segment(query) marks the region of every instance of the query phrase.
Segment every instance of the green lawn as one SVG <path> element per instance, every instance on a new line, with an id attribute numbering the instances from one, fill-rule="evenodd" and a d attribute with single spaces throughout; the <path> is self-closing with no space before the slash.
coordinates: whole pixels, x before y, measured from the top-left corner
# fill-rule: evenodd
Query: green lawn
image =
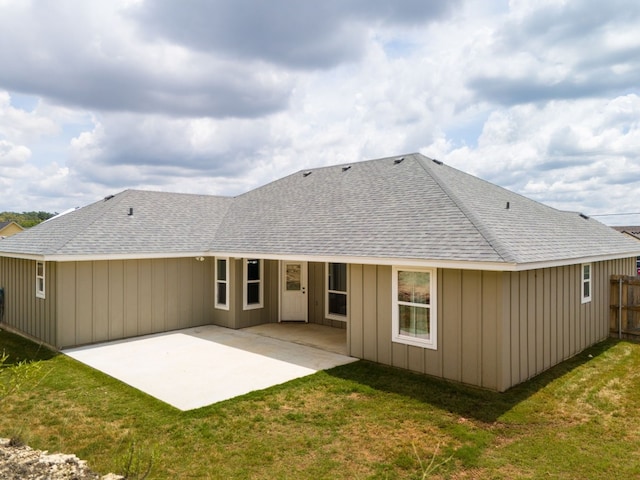
<path id="1" fill-rule="evenodd" d="M 35 448 L 77 454 L 99 473 L 122 472 L 130 451 L 143 464 L 153 461 L 150 479 L 264 478 L 277 479 L 452 478 L 456 479 L 495 478 L 614 479 L 640 477 L 640 345 L 612 340 L 600 344 L 528 382 L 500 395 L 361 361 L 194 411 L 181 412 L 60 354 L 54 354 L 7 332 L 0 332 L 0 346 L 14 359 L 41 359 L 37 380 L 1 403 L 0 437 L 18 438 Z"/>

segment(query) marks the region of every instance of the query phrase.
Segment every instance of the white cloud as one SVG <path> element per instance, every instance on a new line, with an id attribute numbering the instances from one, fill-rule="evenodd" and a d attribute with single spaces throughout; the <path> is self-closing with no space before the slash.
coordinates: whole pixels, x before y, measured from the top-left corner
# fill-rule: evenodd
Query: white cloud
<path id="1" fill-rule="evenodd" d="M 639 130 L 640 38 L 636 33 L 640 7 L 631 1 L 614 0 L 595 9 L 589 0 L 530 2 L 389 2 L 353 0 L 309 3 L 281 0 L 247 10 L 230 1 L 193 2 L 188 6 L 138 0 L 100 3 L 10 3 L 3 5 L 0 28 L 7 41 L 0 44 L 0 64 L 15 67 L 0 69 L 0 162 L 4 166 L 1 184 L 21 208 L 63 210 L 129 187 L 234 195 L 302 168 L 419 151 L 555 206 L 593 213 L 632 207 L 640 176 Z M 35 108 L 18 108 L 6 90 L 39 98 Z M 284 7 L 294 8 L 298 22 L 281 29 Z"/>
<path id="2" fill-rule="evenodd" d="M 31 151 L 27 147 L 20 145 L 16 145 L 4 140 L 0 140 L 0 167 L 20 167 L 24 165 L 31 155 Z"/>
<path id="3" fill-rule="evenodd" d="M 640 162 L 638 158 L 640 143 L 640 123 L 631 119 L 640 113 L 640 96 L 626 95 L 610 100 L 592 100 L 552 102 L 542 107 L 522 105 L 494 112 L 488 119 L 476 149 L 450 147 L 444 154 L 448 162 L 508 188 L 563 209 L 581 210 L 591 213 L 608 213 L 612 209 L 635 209 L 637 191 L 640 187 Z M 611 186 L 615 186 L 616 201 L 612 203 L 613 197 Z"/>
<path id="4" fill-rule="evenodd" d="M 25 142 L 45 136 L 58 134 L 60 130 L 54 120 L 45 115 L 41 115 L 36 112 L 29 112 L 15 108 L 11 104 L 11 97 L 8 91 L 0 91 L 0 139 L 3 138 L 13 142 Z"/>

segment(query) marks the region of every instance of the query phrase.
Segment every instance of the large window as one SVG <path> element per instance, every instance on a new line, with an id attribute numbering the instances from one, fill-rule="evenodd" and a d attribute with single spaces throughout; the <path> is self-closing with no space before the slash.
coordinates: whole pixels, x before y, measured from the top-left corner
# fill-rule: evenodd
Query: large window
<path id="1" fill-rule="evenodd" d="M 393 267 L 393 282 L 392 286 L 393 292 L 392 333 L 394 342 L 434 349 L 437 347 L 436 294 L 436 269 L 417 269 L 401 267 Z"/>
<path id="2" fill-rule="evenodd" d="M 348 282 L 347 277 L 347 264 L 343 263 L 327 263 L 327 280 L 326 315 L 327 318 L 338 320 L 346 320 L 348 313 L 348 297 L 347 286 Z"/>
<path id="3" fill-rule="evenodd" d="M 229 310 L 228 291 L 229 265 L 227 258 L 216 258 L 216 267 L 215 276 L 216 280 L 215 287 L 215 307 L 220 309 Z"/>
<path id="4" fill-rule="evenodd" d="M 582 303 L 586 303 L 591 301 L 592 283 L 592 271 L 591 264 L 582 264 Z"/>
<path id="5" fill-rule="evenodd" d="M 41 261 L 36 261 L 36 297 L 41 298 L 45 298 L 45 262 Z"/>
<path id="6" fill-rule="evenodd" d="M 259 259 L 244 259 L 244 283 L 243 288 L 244 308 L 245 310 L 250 309 L 261 308 L 263 305 L 263 293 L 262 274 L 263 262 Z"/>

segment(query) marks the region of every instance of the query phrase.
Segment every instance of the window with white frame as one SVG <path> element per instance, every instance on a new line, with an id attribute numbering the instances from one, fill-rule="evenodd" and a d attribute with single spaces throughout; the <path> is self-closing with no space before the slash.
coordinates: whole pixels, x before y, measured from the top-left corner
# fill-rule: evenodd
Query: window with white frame
<path id="1" fill-rule="evenodd" d="M 436 288 L 436 269 L 425 269 L 401 267 L 393 267 L 392 293 L 393 297 L 392 326 L 392 338 L 394 342 L 433 349 L 437 349 Z"/>
<path id="2" fill-rule="evenodd" d="M 243 273 L 244 280 L 243 285 L 244 310 L 259 308 L 263 307 L 263 289 L 262 274 L 263 263 L 261 259 L 245 259 Z"/>
<path id="3" fill-rule="evenodd" d="M 36 261 L 36 297 L 45 299 L 45 261 Z"/>
<path id="4" fill-rule="evenodd" d="M 219 309 L 229 310 L 228 291 L 229 265 L 228 258 L 216 258 L 215 269 L 215 307 Z"/>
<path id="5" fill-rule="evenodd" d="M 592 285 L 592 264 L 582 264 L 582 303 L 586 303 L 591 301 Z"/>
<path id="6" fill-rule="evenodd" d="M 326 306 L 326 317 L 331 319 L 340 320 L 346 320 L 348 315 L 348 293 L 347 289 L 348 281 L 348 273 L 347 264 L 343 263 L 327 263 Z"/>

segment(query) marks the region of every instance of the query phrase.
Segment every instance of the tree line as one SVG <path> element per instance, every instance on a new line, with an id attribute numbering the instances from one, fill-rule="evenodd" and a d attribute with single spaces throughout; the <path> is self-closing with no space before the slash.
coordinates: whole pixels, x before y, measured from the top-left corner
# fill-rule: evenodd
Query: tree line
<path id="1" fill-rule="evenodd" d="M 25 228 L 30 228 L 58 214 L 41 211 L 33 211 L 31 212 L 24 212 L 20 213 L 12 212 L 4 212 L 0 213 L 0 222 L 12 221 Z"/>

